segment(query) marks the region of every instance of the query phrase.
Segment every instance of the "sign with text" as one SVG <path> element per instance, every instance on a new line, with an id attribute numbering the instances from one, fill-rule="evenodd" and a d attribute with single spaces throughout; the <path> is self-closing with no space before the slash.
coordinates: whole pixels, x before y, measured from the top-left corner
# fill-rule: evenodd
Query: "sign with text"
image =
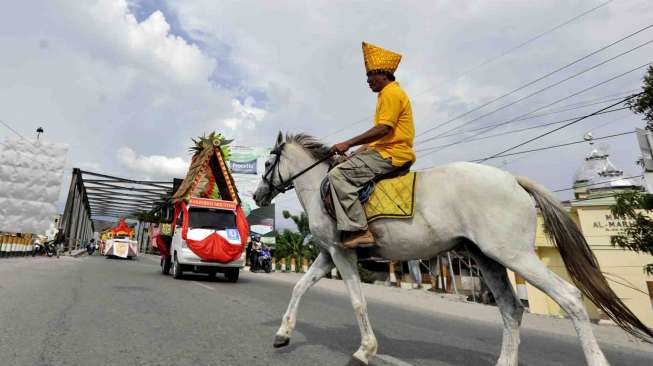
<path id="1" fill-rule="evenodd" d="M 627 227 L 634 224 L 634 220 L 621 219 L 614 217 L 611 213 L 607 213 L 602 216 L 596 219 L 592 222 L 592 228 L 598 230 L 602 231 L 606 233 L 620 233 Z"/>
<path id="2" fill-rule="evenodd" d="M 230 168 L 232 173 L 237 174 L 250 174 L 257 175 L 257 158 L 247 161 L 235 161 L 233 160 L 229 161 Z"/>
<path id="3" fill-rule="evenodd" d="M 212 208 L 235 211 L 237 207 L 236 202 L 233 201 L 219 200 L 203 198 L 193 197 L 190 200 L 189 204 L 194 207 Z"/>
<path id="4" fill-rule="evenodd" d="M 583 233 L 587 237 L 605 237 L 607 241 L 612 236 L 622 234 L 625 229 L 634 223 L 633 220 L 624 219 L 614 216 L 610 211 L 608 207 L 604 209 L 579 209 L 579 217 Z"/>

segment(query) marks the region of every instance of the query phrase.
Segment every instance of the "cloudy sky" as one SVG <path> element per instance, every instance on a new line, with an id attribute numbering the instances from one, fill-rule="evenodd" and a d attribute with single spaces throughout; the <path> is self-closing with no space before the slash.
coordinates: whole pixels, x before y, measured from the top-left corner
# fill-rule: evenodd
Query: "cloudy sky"
<path id="1" fill-rule="evenodd" d="M 553 122 L 592 112 L 608 103 L 567 110 L 602 97 L 624 95 L 640 86 L 644 68 L 545 108 L 541 107 L 653 60 L 652 45 L 647 45 L 473 122 L 467 122 L 653 39 L 653 27 L 543 80 L 427 134 L 422 133 L 652 23 L 653 2 L 646 0 L 614 0 L 550 32 L 546 32 L 607 0 L 477 1 L 286 1 L 145 0 L 41 1 L 13 1 L 0 12 L 0 119 L 25 136 L 33 136 L 36 127 L 43 126 L 46 139 L 70 144 L 68 169 L 73 167 L 135 178 L 168 178 L 185 174 L 190 138 L 216 129 L 242 145 L 259 146 L 272 144 L 277 131 L 309 132 L 333 144 L 369 127 L 376 97 L 366 86 L 360 46 L 362 39 L 403 54 L 403 60 L 396 76 L 412 99 L 418 142 L 464 124 L 461 129 L 472 129 L 506 121 L 535 110 L 544 115 L 510 124 L 481 136 Z M 553 189 L 570 187 L 575 172 L 589 148 L 583 144 L 487 162 L 530 177 Z M 456 142 L 471 135 L 459 135 L 418 143 L 418 169 L 453 161 L 483 158 L 560 125 L 556 125 L 449 147 L 428 155 L 425 148 Z M 590 130 L 597 137 L 628 131 L 642 124 L 639 118 L 624 110 L 589 119 L 530 144 L 525 149 L 579 140 Z M 613 161 L 629 175 L 640 174 L 634 163 L 639 154 L 633 134 L 608 140 Z M 280 197 L 279 205 L 297 208 L 294 198 Z M 13 132 L 0 125 L 0 139 Z"/>

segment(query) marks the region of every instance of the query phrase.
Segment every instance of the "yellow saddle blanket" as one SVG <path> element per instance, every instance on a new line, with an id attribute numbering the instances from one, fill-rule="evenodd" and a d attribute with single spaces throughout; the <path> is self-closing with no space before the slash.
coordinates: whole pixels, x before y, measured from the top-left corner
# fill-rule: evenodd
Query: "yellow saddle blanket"
<path id="1" fill-rule="evenodd" d="M 376 184 L 372 194 L 364 206 L 368 222 L 383 218 L 411 218 L 414 213 L 414 207 L 415 185 L 417 172 L 410 172 L 405 175 L 389 179 L 382 180 Z"/>

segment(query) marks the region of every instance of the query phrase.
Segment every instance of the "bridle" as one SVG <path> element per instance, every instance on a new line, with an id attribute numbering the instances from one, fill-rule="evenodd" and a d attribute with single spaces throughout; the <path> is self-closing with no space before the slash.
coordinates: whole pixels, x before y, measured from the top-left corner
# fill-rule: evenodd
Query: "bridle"
<path id="1" fill-rule="evenodd" d="M 293 185 L 291 180 L 285 182 L 279 171 L 279 164 L 281 157 L 282 151 L 285 144 L 286 143 L 282 143 L 270 152 L 270 154 L 275 156 L 275 157 L 272 163 L 263 175 L 261 180 L 266 183 L 272 189 L 271 193 L 275 191 L 281 193 L 285 193 L 286 191 L 294 189 L 294 185 Z M 279 185 L 274 185 L 274 179 L 275 171 L 277 176 L 280 183 Z"/>
<path id="2" fill-rule="evenodd" d="M 275 191 L 280 193 L 284 193 L 295 188 L 293 182 L 297 178 L 309 171 L 315 167 L 331 158 L 334 154 L 330 153 L 325 156 L 301 171 L 295 174 L 286 180 L 284 180 L 279 171 L 279 165 L 283 149 L 285 142 L 283 142 L 269 153 L 275 156 L 274 160 L 266 172 L 262 175 L 262 181 L 272 188 L 271 193 Z M 277 185 L 274 184 L 274 179 L 275 171 L 280 183 Z"/>

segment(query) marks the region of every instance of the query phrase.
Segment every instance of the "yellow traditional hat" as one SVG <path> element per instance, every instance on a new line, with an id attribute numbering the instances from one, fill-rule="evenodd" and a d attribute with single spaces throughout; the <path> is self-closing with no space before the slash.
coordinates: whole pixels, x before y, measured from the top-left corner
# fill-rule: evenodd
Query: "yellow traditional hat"
<path id="1" fill-rule="evenodd" d="M 366 71 L 368 73 L 371 71 L 384 71 L 394 73 L 398 67 L 402 56 L 398 54 L 368 43 L 362 41 L 362 46 Z"/>

